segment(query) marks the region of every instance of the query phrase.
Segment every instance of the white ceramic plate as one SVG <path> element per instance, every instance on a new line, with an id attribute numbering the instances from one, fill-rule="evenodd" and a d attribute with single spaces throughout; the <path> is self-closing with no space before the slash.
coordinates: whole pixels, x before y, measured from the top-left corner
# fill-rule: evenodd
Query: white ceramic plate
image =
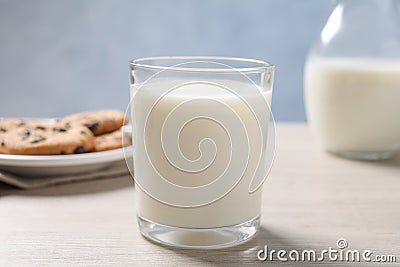
<path id="1" fill-rule="evenodd" d="M 0 169 L 25 176 L 39 176 L 60 175 L 64 175 L 88 172 L 99 170 L 107 167 L 117 162 L 125 161 L 124 148 L 126 155 L 133 155 L 133 146 L 128 146 L 128 147 L 101 152 L 95 152 L 78 154 L 64 155 L 49 155 L 45 156 L 23 155 L 16 155 L 0 154 Z"/>

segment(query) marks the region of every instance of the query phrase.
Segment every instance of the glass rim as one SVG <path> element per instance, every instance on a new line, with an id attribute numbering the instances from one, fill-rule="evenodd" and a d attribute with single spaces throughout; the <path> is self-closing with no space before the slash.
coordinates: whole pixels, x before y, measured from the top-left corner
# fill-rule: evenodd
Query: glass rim
<path id="1" fill-rule="evenodd" d="M 159 70 L 167 70 L 189 72 L 239 72 L 257 72 L 274 71 L 274 65 L 266 61 L 255 59 L 232 57 L 206 56 L 156 56 L 154 57 L 146 57 L 135 59 L 130 61 L 129 64 L 134 67 L 145 68 Z M 223 66 L 230 67 L 228 68 L 213 68 L 191 67 L 181 67 L 179 66 L 191 62 L 196 63 L 205 62 L 203 63 L 210 62 L 217 63 Z M 254 66 L 244 67 L 234 67 L 227 64 L 221 63 L 221 61 L 226 61 L 247 63 L 254 64 Z M 175 65 L 152 64 L 148 61 L 177 61 Z"/>

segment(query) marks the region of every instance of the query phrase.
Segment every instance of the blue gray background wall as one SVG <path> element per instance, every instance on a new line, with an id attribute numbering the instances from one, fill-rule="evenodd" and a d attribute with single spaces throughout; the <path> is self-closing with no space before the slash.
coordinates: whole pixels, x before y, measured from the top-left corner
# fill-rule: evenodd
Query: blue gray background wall
<path id="1" fill-rule="evenodd" d="M 56 0 L 20 0 L 10 1 L 0 0 L 0 117 L 11 116 L 61 116 L 68 113 L 90 109 L 111 108 L 124 109 L 129 102 L 128 71 L 128 60 L 138 57 L 160 55 L 218 55 L 256 58 L 268 60 L 276 65 L 276 71 L 273 111 L 276 119 L 280 121 L 305 121 L 302 92 L 303 65 L 308 50 L 332 9 L 332 1 L 310 0 L 255 0 L 243 1 L 221 0 L 174 0 L 170 1 L 152 0 L 139 1 L 125 0 Z"/>

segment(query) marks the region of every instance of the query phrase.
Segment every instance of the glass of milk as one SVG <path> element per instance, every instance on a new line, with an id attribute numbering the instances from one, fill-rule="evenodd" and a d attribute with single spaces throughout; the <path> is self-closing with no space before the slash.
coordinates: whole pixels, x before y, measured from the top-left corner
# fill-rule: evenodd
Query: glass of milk
<path id="1" fill-rule="evenodd" d="M 385 159 L 395 156 L 400 150 L 400 29 L 400 1 L 392 0 L 341 0 L 330 16 L 317 41 L 312 48 L 305 65 L 304 82 L 306 108 L 309 122 L 315 134 L 325 149 L 330 152 L 347 158 L 365 160 L 378 160 Z"/>
<path id="2" fill-rule="evenodd" d="M 218 248 L 236 245 L 250 239 L 259 230 L 261 205 L 262 184 L 268 173 L 271 163 L 266 154 L 274 69 L 272 65 L 264 61 L 248 59 L 212 57 L 155 57 L 134 60 L 130 63 L 131 77 L 131 114 L 134 148 L 134 172 L 136 188 L 136 205 L 139 227 L 143 236 L 156 242 L 172 246 L 192 248 Z"/>

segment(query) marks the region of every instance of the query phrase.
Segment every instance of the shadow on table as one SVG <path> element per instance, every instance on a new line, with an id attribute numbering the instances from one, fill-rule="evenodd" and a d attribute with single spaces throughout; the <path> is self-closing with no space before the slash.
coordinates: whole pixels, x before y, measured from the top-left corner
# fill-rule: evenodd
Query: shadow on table
<path id="1" fill-rule="evenodd" d="M 71 195 L 88 194 L 92 194 L 109 191 L 117 190 L 123 188 L 129 187 L 133 187 L 133 180 L 128 176 L 126 177 L 122 177 L 107 179 L 101 179 L 81 182 L 77 182 L 52 186 L 48 187 L 28 190 L 23 190 L 10 186 L 4 184 L 0 184 L 0 196 L 13 195 L 45 196 L 62 196 Z"/>
<path id="2" fill-rule="evenodd" d="M 400 171 L 400 155 L 399 153 L 396 157 L 389 159 L 380 161 L 376 161 L 372 162 L 373 164 L 381 166 L 386 167 L 397 169 L 399 169 Z"/>
<path id="3" fill-rule="evenodd" d="M 211 250 L 178 249 L 156 244 L 174 253 L 178 253 L 182 256 L 191 258 L 191 262 L 194 260 L 198 260 L 200 265 L 204 264 L 212 266 L 252 266 L 256 265 L 265 266 L 269 264 L 280 264 L 287 265 L 291 262 L 281 262 L 274 258 L 274 261 L 259 261 L 256 253 L 266 245 L 268 246 L 268 250 L 273 249 L 277 251 L 283 249 L 287 251 L 294 250 L 302 250 L 308 248 L 299 245 L 300 241 L 296 242 L 289 237 L 277 233 L 262 226 L 261 228 L 255 237 L 251 240 L 239 246 L 221 249 Z M 296 261 L 291 263 L 296 264 Z M 303 263 L 303 266 L 307 265 Z"/>

